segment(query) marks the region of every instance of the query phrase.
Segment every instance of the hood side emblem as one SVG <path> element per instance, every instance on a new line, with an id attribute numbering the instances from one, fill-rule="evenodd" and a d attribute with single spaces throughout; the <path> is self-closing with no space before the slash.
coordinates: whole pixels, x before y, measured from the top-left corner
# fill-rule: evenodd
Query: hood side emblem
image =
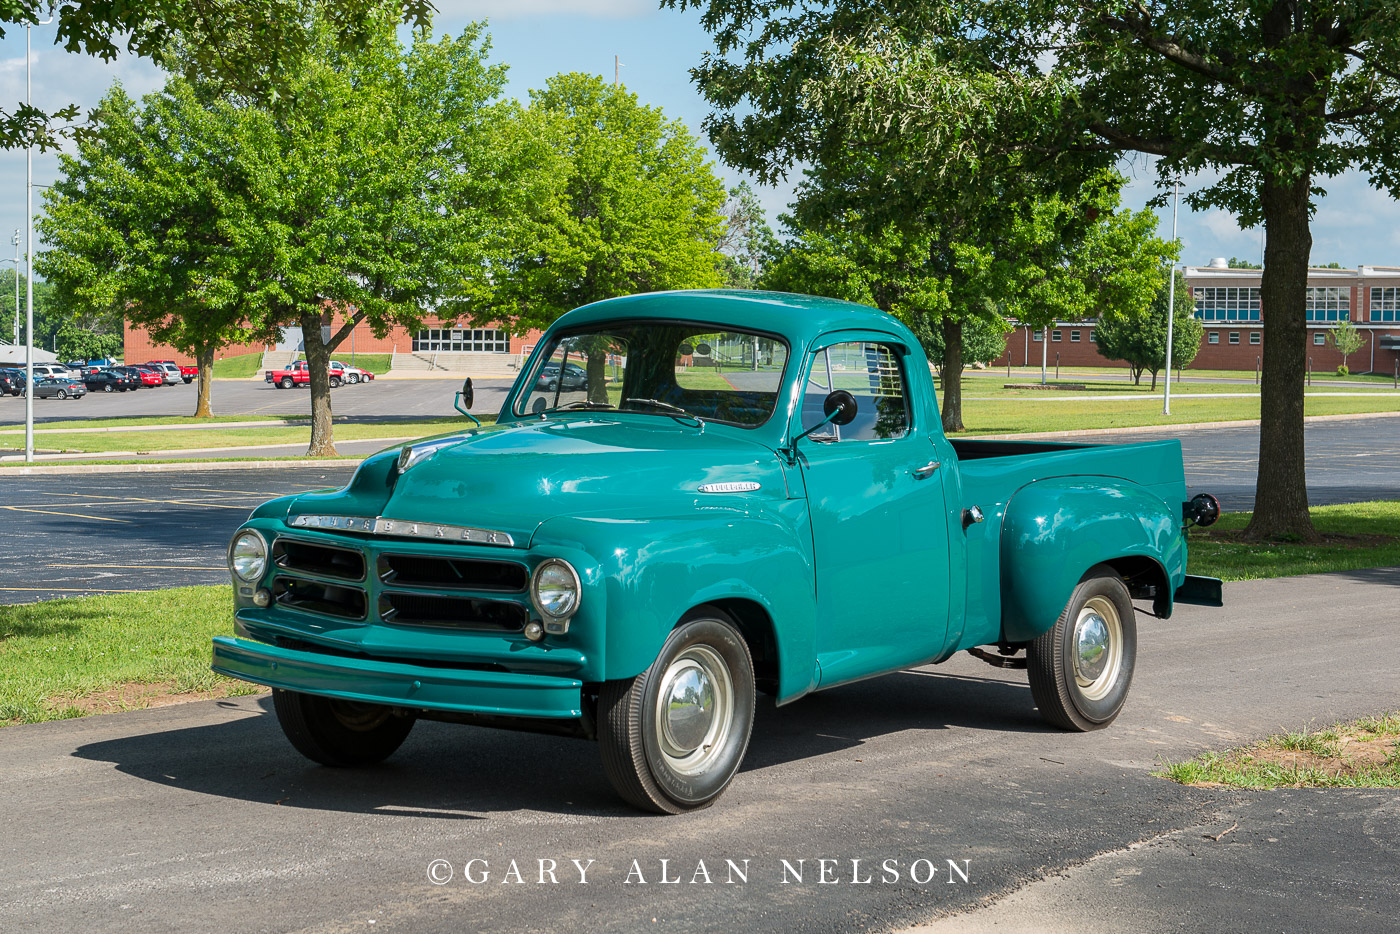
<path id="1" fill-rule="evenodd" d="M 304 514 L 290 518 L 287 524 L 294 528 L 362 532 L 376 534 L 513 547 L 515 539 L 508 533 L 502 531 L 395 519 L 342 516 L 314 515 Z"/>
<path id="2" fill-rule="evenodd" d="M 754 481 L 729 481 L 703 484 L 698 487 L 699 491 L 703 493 L 732 493 L 753 492 L 761 489 L 761 483 Z"/>

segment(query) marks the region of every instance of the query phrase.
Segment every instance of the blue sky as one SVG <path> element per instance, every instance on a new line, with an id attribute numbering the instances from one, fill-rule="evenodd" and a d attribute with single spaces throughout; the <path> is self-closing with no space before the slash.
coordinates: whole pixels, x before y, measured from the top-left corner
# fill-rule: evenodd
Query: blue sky
<path id="1" fill-rule="evenodd" d="M 646 103 L 661 106 L 667 115 L 683 120 L 697 135 L 708 108 L 690 81 L 689 70 L 712 45 L 695 12 L 658 11 L 654 0 L 440 0 L 436 28 L 455 32 L 472 19 L 487 19 L 493 40 L 493 57 L 510 65 L 509 95 L 522 98 L 556 72 L 581 71 L 612 77 L 614 56 L 620 57 L 622 81 Z M 1323 184 L 1330 194 L 1320 202 L 1313 224 L 1313 263 L 1400 265 L 1400 205 L 1388 195 L 1374 191 L 1358 173 L 1350 173 Z M 86 107 L 94 105 L 114 80 L 122 80 L 129 92 L 139 95 L 159 88 L 162 74 L 147 62 L 127 57 L 112 63 L 70 54 L 52 45 L 53 27 L 39 27 L 33 37 L 33 101 L 50 111 L 72 101 Z M 1221 211 L 1183 212 L 1178 221 L 1185 265 L 1203 265 L 1216 255 L 1260 260 L 1261 240 L 1258 230 L 1241 232 L 1231 216 Z M 24 219 L 24 153 L 0 151 L 0 256 L 13 256 L 10 237 Z M 24 30 L 11 28 L 0 44 L 0 99 L 9 104 L 24 98 Z M 1125 193 L 1124 205 L 1140 209 L 1152 193 L 1153 170 L 1141 159 L 1122 168 L 1133 179 Z M 791 196 L 791 184 L 759 190 L 773 223 Z M 55 155 L 34 154 L 35 183 L 49 184 L 58 172 Z M 1171 235 L 1170 207 L 1159 213 L 1162 236 Z M 732 184 L 742 176 L 721 164 L 715 169 Z"/>

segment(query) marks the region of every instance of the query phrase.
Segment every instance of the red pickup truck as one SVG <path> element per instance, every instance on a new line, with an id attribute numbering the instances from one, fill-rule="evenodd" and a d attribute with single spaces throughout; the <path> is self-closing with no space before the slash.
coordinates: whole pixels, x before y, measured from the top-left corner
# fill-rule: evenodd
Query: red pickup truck
<path id="1" fill-rule="evenodd" d="M 294 362 L 281 371 L 265 370 L 265 382 L 271 383 L 277 388 L 292 388 L 296 386 L 309 385 L 309 363 L 303 360 Z M 354 384 L 374 380 L 374 374 L 353 366 L 333 360 L 330 365 L 330 387 L 337 388 L 344 383 Z"/>

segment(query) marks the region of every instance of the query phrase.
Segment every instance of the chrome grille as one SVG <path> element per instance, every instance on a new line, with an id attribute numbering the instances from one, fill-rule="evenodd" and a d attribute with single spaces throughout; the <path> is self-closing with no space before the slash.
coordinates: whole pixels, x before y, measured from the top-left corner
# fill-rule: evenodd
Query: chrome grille
<path id="1" fill-rule="evenodd" d="M 402 554 L 383 554 L 378 559 L 378 575 L 384 583 L 398 587 L 421 587 L 442 589 L 521 593 L 525 591 L 529 580 L 529 572 L 526 566 L 518 563 L 480 559 Z"/>

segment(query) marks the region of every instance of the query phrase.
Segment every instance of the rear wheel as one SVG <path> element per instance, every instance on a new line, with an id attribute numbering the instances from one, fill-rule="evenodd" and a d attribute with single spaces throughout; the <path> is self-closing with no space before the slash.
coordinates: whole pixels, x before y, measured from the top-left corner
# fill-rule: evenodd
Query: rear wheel
<path id="1" fill-rule="evenodd" d="M 414 719 L 382 705 L 343 701 L 279 689 L 273 691 L 274 706 L 280 725 L 292 745 L 306 757 L 323 765 L 341 767 L 363 766 L 383 761 L 397 750 L 412 729 Z"/>
<path id="2" fill-rule="evenodd" d="M 67 390 L 62 389 L 58 389 L 56 395 L 59 400 L 65 400 L 68 396 Z"/>
<path id="3" fill-rule="evenodd" d="M 294 384 L 293 378 L 289 376 L 284 376 L 281 380 L 279 384 L 281 388 L 288 389 L 293 388 Z"/>
<path id="4" fill-rule="evenodd" d="M 1087 572 L 1076 587 L 1056 624 L 1028 646 L 1028 672 L 1032 694 L 1044 720 L 1068 730 L 1085 731 L 1103 728 L 1117 717 L 1127 696 L 1135 666 L 1136 630 L 1134 611 L 1127 588 L 1119 575 L 1108 565 L 1097 565 Z"/>
<path id="5" fill-rule="evenodd" d="M 719 797 L 738 771 L 750 739 L 755 709 L 754 676 L 750 652 L 742 636 L 722 611 L 703 607 L 689 615 L 668 637 L 653 665 L 634 678 L 604 683 L 599 695 L 598 732 L 605 774 L 621 797 L 643 810 L 674 814 L 706 807 Z"/>

